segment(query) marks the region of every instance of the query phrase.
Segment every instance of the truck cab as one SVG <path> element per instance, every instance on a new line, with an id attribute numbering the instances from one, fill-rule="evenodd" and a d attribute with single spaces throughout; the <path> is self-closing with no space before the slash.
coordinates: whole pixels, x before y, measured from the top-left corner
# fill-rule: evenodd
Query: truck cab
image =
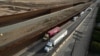
<path id="1" fill-rule="evenodd" d="M 49 41 L 44 48 L 45 51 L 48 52 L 53 49 L 53 43 Z"/>
<path id="2" fill-rule="evenodd" d="M 76 17 L 73 17 L 72 21 L 76 21 L 78 18 L 78 16 L 74 16 Z"/>
<path id="3" fill-rule="evenodd" d="M 83 10 L 80 14 L 81 17 L 85 12 Z"/>
<path id="4" fill-rule="evenodd" d="M 44 42 L 45 41 L 49 39 L 49 34 L 45 34 L 43 38 Z"/>

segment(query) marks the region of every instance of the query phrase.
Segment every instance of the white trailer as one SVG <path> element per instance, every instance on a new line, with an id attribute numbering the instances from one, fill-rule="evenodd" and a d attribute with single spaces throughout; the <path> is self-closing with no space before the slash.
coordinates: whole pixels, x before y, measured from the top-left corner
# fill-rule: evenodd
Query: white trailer
<path id="1" fill-rule="evenodd" d="M 56 45 L 67 35 L 68 31 L 65 29 L 61 31 L 56 35 L 49 40 L 44 49 L 47 53 L 48 52 L 53 49 L 54 46 Z"/>

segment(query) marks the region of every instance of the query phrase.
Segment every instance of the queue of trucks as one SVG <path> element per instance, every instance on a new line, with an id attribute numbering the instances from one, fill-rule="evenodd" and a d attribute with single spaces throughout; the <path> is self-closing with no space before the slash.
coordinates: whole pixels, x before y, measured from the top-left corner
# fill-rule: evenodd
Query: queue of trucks
<path id="1" fill-rule="evenodd" d="M 48 40 L 58 33 L 61 29 L 59 26 L 56 27 L 50 30 L 46 33 L 45 34 L 43 38 L 44 41 Z M 74 16 L 72 20 L 75 21 L 77 20 L 79 16 L 75 16 L 75 18 Z"/>
<path id="2" fill-rule="evenodd" d="M 67 35 L 68 31 L 69 30 L 63 29 L 62 31 L 60 26 L 59 28 L 58 26 L 50 30 L 46 33 L 45 34 L 43 38 L 44 41 L 47 41 L 48 39 L 48 41 L 44 48 L 44 51 L 48 52 L 53 49 L 54 46 L 56 45 Z M 75 16 L 75 18 L 74 16 L 72 20 L 75 21 L 79 18 L 79 16 Z"/>
<path id="3" fill-rule="evenodd" d="M 45 34 L 43 38 L 44 41 L 48 40 L 48 41 L 44 48 L 44 51 L 48 52 L 53 49 L 55 45 L 56 45 L 68 34 L 68 30 L 66 29 L 61 30 L 61 27 L 56 27 L 50 30 L 46 33 Z M 71 20 L 75 21 L 87 11 L 91 11 L 93 9 L 91 8 L 87 8 L 86 10 L 81 12 L 79 16 L 72 17 L 74 18 Z"/>

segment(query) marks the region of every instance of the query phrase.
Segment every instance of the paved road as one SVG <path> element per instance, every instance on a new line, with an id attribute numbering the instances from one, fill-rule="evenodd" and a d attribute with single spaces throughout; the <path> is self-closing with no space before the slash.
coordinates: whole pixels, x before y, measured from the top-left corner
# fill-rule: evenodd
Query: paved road
<path id="1" fill-rule="evenodd" d="M 71 55 L 71 52 L 73 48 L 73 45 L 74 45 L 75 39 L 72 38 L 73 35 L 70 36 L 70 37 L 68 37 L 69 38 L 68 40 L 65 40 L 65 43 L 63 45 L 61 45 L 61 48 L 58 48 L 58 50 L 55 55 L 53 54 L 53 56 L 66 56 L 67 55 L 67 56 L 70 56 Z M 73 26 L 75 28 L 75 26 L 80 23 L 74 23 L 74 25 L 72 25 L 72 28 L 69 28 L 69 30 L 71 30 L 70 32 L 72 32 L 73 31 Z M 84 18 L 84 16 L 79 18 L 80 20 L 77 21 L 76 22 L 82 22 L 80 20 L 84 20 L 80 18 Z M 85 17 L 87 14 L 85 14 Z M 76 25 L 75 25 L 76 24 Z"/>
<path id="2" fill-rule="evenodd" d="M 69 27 L 65 27 L 65 29 L 68 29 L 68 33 L 67 36 L 70 35 L 70 34 L 81 22 L 84 18 L 89 12 L 90 11 L 86 12 L 84 16 L 81 17 L 83 18 L 75 22 L 71 25 Z M 49 56 L 47 55 L 51 56 L 50 55 L 55 49 L 55 48 L 59 45 L 55 46 L 53 50 L 48 53 L 45 53 L 43 50 L 42 48 L 39 52 L 37 52 L 35 56 Z M 65 38 L 64 37 L 64 39 L 65 39 Z M 61 42 L 62 42 L 62 41 L 61 40 Z"/>
<path id="3" fill-rule="evenodd" d="M 34 55 L 34 52 L 36 52 L 34 50 L 37 50 L 38 47 L 41 51 L 39 52 L 35 56 L 41 56 L 41 55 L 45 55 L 46 56 L 46 53 L 43 52 L 42 49 L 40 49 L 40 46 L 42 46 L 41 48 L 43 48 L 43 46 L 45 45 L 45 43 L 41 45 L 41 44 L 37 45 L 37 48 L 35 49 L 35 48 L 29 49 L 29 50 L 27 50 L 28 51 L 22 54 L 21 56 L 28 56 L 30 54 L 30 55 Z M 73 48 L 72 46 L 74 45 L 74 42 L 75 40 L 74 39 L 70 39 L 70 41 L 72 41 L 72 42 L 69 42 L 69 45 L 66 45 L 66 46 L 69 46 L 69 48 L 66 48 L 61 50 L 65 50 L 66 52 L 64 52 L 65 54 L 63 55 L 70 54 L 71 50 Z M 76 24 L 76 25 L 74 25 L 74 27 L 71 28 L 74 29 L 79 23 Z M 60 51 L 60 56 L 64 53 L 61 54 L 62 51 Z M 83 19 L 79 20 L 80 23 Z M 69 51 L 68 53 L 67 51 Z M 85 12 L 88 13 L 88 12 Z M 84 16 L 83 17 L 84 18 Z M 67 49 L 69 49 L 67 50 Z M 86 15 L 85 16 L 86 16 Z M 70 29 L 70 28 L 69 28 Z M 67 43 L 66 43 L 67 44 Z M 66 49 L 66 50 L 65 49 Z"/>
<path id="4" fill-rule="evenodd" d="M 87 19 L 85 20 L 85 22 L 82 24 L 83 25 L 79 27 L 77 31 L 82 33 L 77 35 L 78 37 L 81 37 L 81 40 L 80 39 L 77 41 L 75 39 L 71 38 L 71 37 L 75 37 L 75 36 L 71 36 L 70 39 L 68 41 L 65 41 L 65 43 L 64 44 L 62 42 L 63 46 L 60 48 L 60 50 L 58 49 L 58 52 L 55 52 L 56 54 L 52 56 L 66 56 L 67 55 L 67 56 L 84 56 L 85 55 L 86 51 L 88 49 L 87 47 L 89 43 L 88 41 L 90 36 L 90 33 L 91 33 L 93 27 L 92 26 L 93 26 L 94 18 L 95 16 L 91 17 L 91 16 L 93 13 L 90 14 L 90 15 L 88 15 L 88 17 L 86 17 Z M 94 15 L 97 15 L 95 14 L 96 12 L 95 12 Z M 92 20 L 91 18 L 93 18 Z M 83 34 L 83 32 L 85 33 Z M 77 43 L 76 45 L 75 43 Z M 88 43 L 86 44 L 86 43 Z M 85 44 L 83 45 L 83 44 Z M 91 20 L 91 21 L 90 21 Z M 90 22 L 89 21 L 90 21 Z M 76 34 L 76 33 L 75 33 Z M 83 37 L 83 38 L 82 37 Z M 76 42 L 75 41 L 76 41 Z M 74 45 L 75 44 L 75 45 Z M 75 47 L 74 46 L 75 46 Z M 73 47 L 74 47 L 74 48 Z M 74 51 L 73 50 L 74 50 Z M 71 54 L 72 54 L 72 55 Z"/>
<path id="5" fill-rule="evenodd" d="M 89 19 L 87 20 L 88 21 L 83 24 L 83 28 L 82 26 L 78 31 L 80 31 L 84 33 L 82 37 L 79 41 L 76 41 L 76 43 L 74 47 L 73 55 L 71 56 L 83 56 L 87 55 L 88 48 L 90 40 L 91 35 L 93 28 L 94 22 L 94 20 L 95 22 L 94 17 L 96 17 L 95 14 L 96 16 L 96 12 L 95 10 L 93 17 L 88 17 Z M 88 22 L 89 21 L 90 19 L 90 22 Z M 87 22 L 88 24 L 86 24 Z"/>

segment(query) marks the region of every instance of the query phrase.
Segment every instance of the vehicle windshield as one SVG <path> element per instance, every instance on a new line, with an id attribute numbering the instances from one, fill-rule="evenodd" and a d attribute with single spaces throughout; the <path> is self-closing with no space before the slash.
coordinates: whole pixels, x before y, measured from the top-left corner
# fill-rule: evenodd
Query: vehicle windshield
<path id="1" fill-rule="evenodd" d="M 46 46 L 51 47 L 52 45 L 51 41 L 50 43 L 49 41 Z"/>
<path id="2" fill-rule="evenodd" d="M 46 47 L 52 47 L 47 45 L 46 45 Z"/>

